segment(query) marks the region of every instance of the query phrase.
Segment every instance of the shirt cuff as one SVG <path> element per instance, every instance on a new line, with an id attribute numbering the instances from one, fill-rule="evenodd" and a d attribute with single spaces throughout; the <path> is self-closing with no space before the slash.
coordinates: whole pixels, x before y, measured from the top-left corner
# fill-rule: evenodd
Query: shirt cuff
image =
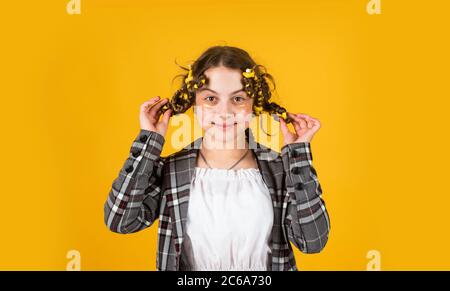
<path id="1" fill-rule="evenodd" d="M 130 153 L 134 158 L 138 158 L 139 156 L 143 156 L 152 160 L 155 160 L 159 158 L 161 154 L 165 140 L 164 136 L 156 132 L 143 129 L 140 129 L 139 133 L 135 139 L 133 143 L 131 148 Z"/>

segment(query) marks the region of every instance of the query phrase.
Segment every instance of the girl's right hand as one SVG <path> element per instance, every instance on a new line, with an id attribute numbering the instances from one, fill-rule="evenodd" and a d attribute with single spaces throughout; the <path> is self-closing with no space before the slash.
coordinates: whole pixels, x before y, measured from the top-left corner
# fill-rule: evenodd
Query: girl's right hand
<path id="1" fill-rule="evenodd" d="M 165 111 L 162 118 L 160 122 L 159 120 L 161 115 L 160 109 L 162 106 L 168 102 L 167 98 L 160 100 L 160 96 L 156 96 L 145 102 L 141 105 L 140 110 L 140 128 L 158 133 L 165 137 L 168 125 L 169 120 L 173 109 L 169 109 Z"/>

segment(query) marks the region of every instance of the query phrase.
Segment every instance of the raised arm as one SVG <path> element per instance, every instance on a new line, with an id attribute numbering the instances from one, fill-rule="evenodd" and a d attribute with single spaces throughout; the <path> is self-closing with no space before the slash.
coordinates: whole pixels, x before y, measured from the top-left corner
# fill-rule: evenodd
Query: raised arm
<path id="1" fill-rule="evenodd" d="M 284 145 L 281 150 L 281 154 L 285 175 L 285 182 L 287 194 L 289 195 L 285 222 L 289 239 L 299 250 L 305 253 L 316 253 L 322 251 L 328 240 L 330 228 L 330 219 L 322 197 L 322 189 L 317 176 L 317 173 L 312 164 L 311 141 L 313 137 L 320 128 L 321 124 L 319 120 L 308 115 L 300 113 L 299 114 L 287 113 L 288 117 L 291 119 L 295 132 L 290 131 L 284 119 L 280 119 L 281 130 L 284 138 Z"/>
<path id="2" fill-rule="evenodd" d="M 154 221 L 158 218 L 161 198 L 162 178 L 162 173 L 165 159 L 160 156 L 165 140 L 165 135 L 172 109 L 168 109 L 163 115 L 160 109 L 169 99 L 161 99 L 157 96 L 143 103 L 140 108 L 140 132 L 132 144 L 129 156 L 120 170 L 118 176 L 113 182 L 107 199 L 104 205 L 104 221 L 106 225 L 111 231 L 124 234 L 137 232 L 152 225 Z"/>
<path id="3" fill-rule="evenodd" d="M 290 241 L 303 253 L 317 253 L 323 250 L 328 240 L 330 228 L 330 220 L 322 195 L 322 189 L 318 179 L 317 173 L 312 165 L 311 142 L 301 142 L 289 144 L 283 147 L 281 154 L 286 175 L 286 179 L 287 191 L 289 196 L 287 210 L 286 224 Z"/>
<path id="4" fill-rule="evenodd" d="M 104 217 L 105 223 L 111 231 L 124 234 L 137 232 L 150 226 L 157 219 L 159 212 L 161 188 L 161 178 L 164 161 L 160 156 L 164 142 L 164 137 L 158 133 L 142 129 L 132 144 L 129 156 L 120 170 L 118 176 L 113 182 L 107 199 L 104 205 Z"/>

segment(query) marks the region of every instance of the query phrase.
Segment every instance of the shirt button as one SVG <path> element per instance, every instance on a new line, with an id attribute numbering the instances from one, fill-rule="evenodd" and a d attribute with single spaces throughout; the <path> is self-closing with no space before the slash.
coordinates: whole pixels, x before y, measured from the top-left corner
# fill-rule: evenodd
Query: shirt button
<path id="1" fill-rule="evenodd" d="M 133 171 L 133 169 L 134 169 L 132 165 L 128 166 L 125 170 L 127 173 L 131 173 L 129 172 Z"/>
<path id="2" fill-rule="evenodd" d="M 300 167 L 293 167 L 291 170 L 292 173 L 296 175 L 300 174 Z"/>
<path id="3" fill-rule="evenodd" d="M 132 156 L 136 158 L 137 157 L 139 156 L 140 152 L 140 150 L 136 150 L 132 151 Z"/>
<path id="4" fill-rule="evenodd" d="M 295 189 L 298 190 L 303 190 L 304 188 L 302 183 L 298 183 L 295 185 Z"/>
<path id="5" fill-rule="evenodd" d="M 146 142 L 148 137 L 147 135 L 143 135 L 140 137 L 140 141 L 142 142 Z"/>

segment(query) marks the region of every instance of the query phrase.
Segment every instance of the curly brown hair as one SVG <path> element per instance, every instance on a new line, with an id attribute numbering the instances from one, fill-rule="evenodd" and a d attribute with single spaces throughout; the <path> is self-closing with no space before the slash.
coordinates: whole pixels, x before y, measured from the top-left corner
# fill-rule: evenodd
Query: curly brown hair
<path id="1" fill-rule="evenodd" d="M 208 83 L 208 79 L 204 73 L 207 69 L 222 66 L 232 69 L 238 69 L 244 72 L 248 69 L 252 69 L 255 75 L 254 79 L 243 77 L 241 81 L 248 96 L 253 98 L 253 113 L 257 116 L 263 111 L 269 113 L 284 119 L 287 124 L 293 121 L 287 116 L 287 112 L 285 108 L 270 100 L 272 96 L 272 92 L 276 89 L 275 81 L 272 75 L 268 73 L 265 67 L 256 63 L 246 51 L 240 48 L 229 46 L 213 46 L 204 51 L 199 58 L 192 63 L 189 67 L 182 66 L 175 62 L 179 67 L 188 73 L 175 76 L 172 81 L 181 76 L 183 80 L 181 87 L 174 94 L 167 104 L 162 107 L 160 111 L 164 112 L 170 108 L 173 115 L 186 112 L 189 108 L 195 104 L 195 93 L 197 89 Z M 273 90 L 269 85 L 272 84 Z M 188 72 L 191 71 L 191 76 Z"/>

